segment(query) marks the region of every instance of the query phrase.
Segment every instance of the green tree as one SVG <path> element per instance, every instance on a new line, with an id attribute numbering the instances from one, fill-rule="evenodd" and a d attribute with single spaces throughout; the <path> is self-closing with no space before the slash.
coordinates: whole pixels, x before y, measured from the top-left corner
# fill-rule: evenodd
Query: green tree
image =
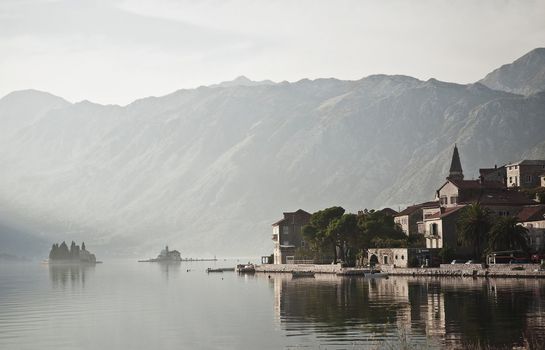
<path id="1" fill-rule="evenodd" d="M 358 219 L 357 215 L 348 213 L 350 214 L 345 214 L 338 218 L 333 219 L 327 228 L 326 235 L 330 237 L 332 241 L 334 241 L 336 246 L 341 254 L 341 259 L 350 264 L 354 264 L 355 262 L 359 240 L 361 236 L 361 231 L 358 225 Z"/>
<path id="2" fill-rule="evenodd" d="M 393 217 L 378 211 L 371 210 L 359 217 L 358 224 L 364 237 L 359 241 L 364 245 L 360 248 L 364 249 L 372 247 L 383 247 L 392 244 L 398 247 L 407 246 L 407 237 L 403 232 L 399 226 L 395 224 Z"/>
<path id="3" fill-rule="evenodd" d="M 528 239 L 527 235 L 528 231 L 525 227 L 517 224 L 517 217 L 507 216 L 509 217 L 500 217 L 496 219 L 490 231 L 489 248 L 491 251 L 498 250 L 515 250 L 517 249 L 528 250 Z"/>
<path id="4" fill-rule="evenodd" d="M 453 259 L 455 253 L 454 249 L 445 244 L 440 250 L 438 253 L 438 255 L 441 259 L 442 264 L 443 263 L 447 263 Z"/>
<path id="5" fill-rule="evenodd" d="M 312 214 L 310 220 L 309 224 L 304 226 L 302 230 L 303 235 L 305 238 L 317 252 L 323 252 L 326 250 L 332 250 L 335 264 L 337 260 L 337 236 L 335 231 L 328 230 L 331 222 L 342 217 L 345 211 L 342 207 L 335 206 L 321 210 Z"/>
<path id="6" fill-rule="evenodd" d="M 460 245 L 473 247 L 474 253 L 474 257 L 477 259 L 483 259 L 483 250 L 487 245 L 489 234 L 491 227 L 491 215 L 489 210 L 480 206 L 479 203 L 469 205 L 462 209 L 457 225 L 458 238 Z"/>

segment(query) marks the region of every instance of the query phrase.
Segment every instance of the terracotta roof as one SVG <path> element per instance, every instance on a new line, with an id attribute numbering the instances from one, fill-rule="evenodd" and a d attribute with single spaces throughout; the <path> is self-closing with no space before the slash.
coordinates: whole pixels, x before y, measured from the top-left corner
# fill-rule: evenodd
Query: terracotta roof
<path id="1" fill-rule="evenodd" d="M 466 206 L 464 205 L 459 205 L 459 206 L 443 208 L 438 212 L 431 215 L 424 219 L 426 220 L 442 218 L 450 215 L 464 207 Z"/>
<path id="2" fill-rule="evenodd" d="M 295 215 L 302 215 L 310 217 L 312 214 L 309 213 L 301 209 L 296 210 L 298 211 L 292 212 L 285 212 L 283 213 L 284 217 L 278 221 L 272 224 L 271 226 L 275 226 L 279 225 L 288 219 L 288 217 Z"/>
<path id="3" fill-rule="evenodd" d="M 410 206 L 398 213 L 399 214 L 393 215 L 396 217 L 402 216 L 409 215 L 418 210 L 427 207 L 438 207 L 440 202 L 436 201 L 428 201 L 430 202 L 426 202 Z"/>
<path id="4" fill-rule="evenodd" d="M 528 205 L 536 203 L 530 199 L 523 193 L 517 191 L 507 190 L 497 192 L 484 194 L 475 196 L 464 200 L 463 203 L 473 203 L 478 202 L 483 205 Z"/>
<path id="5" fill-rule="evenodd" d="M 481 168 L 480 167 L 479 172 L 481 176 L 487 175 L 494 172 L 498 171 L 502 171 L 502 169 L 505 169 L 505 166 L 499 166 L 501 167 L 487 168 Z"/>
<path id="6" fill-rule="evenodd" d="M 481 175 L 485 175 L 491 173 L 496 170 L 498 169 L 496 168 L 481 168 L 480 167 L 479 172 Z"/>
<path id="7" fill-rule="evenodd" d="M 394 216 L 398 214 L 399 213 L 395 210 L 391 208 L 387 208 L 389 207 L 385 208 L 384 208 L 380 210 L 379 211 L 387 215 Z"/>
<path id="8" fill-rule="evenodd" d="M 286 212 L 282 213 L 285 215 L 298 214 L 305 214 L 309 216 L 312 215 L 304 210 L 300 209 L 296 210 L 298 211 L 292 212 Z"/>
<path id="9" fill-rule="evenodd" d="M 529 206 L 525 206 L 517 215 L 517 219 L 521 222 L 538 221 L 545 220 L 545 205 L 533 205 Z"/>
<path id="10" fill-rule="evenodd" d="M 545 160 L 521 160 L 521 161 L 513 163 L 507 164 L 507 166 L 520 165 L 545 165 Z"/>
<path id="11" fill-rule="evenodd" d="M 482 183 L 478 180 L 461 180 L 449 179 L 448 181 L 452 183 L 457 187 L 461 189 L 498 189 L 505 188 L 505 185 L 503 183 L 496 181 L 486 181 Z"/>
<path id="12" fill-rule="evenodd" d="M 272 224 L 272 226 L 276 226 L 281 224 L 282 223 L 287 219 L 284 218 Z"/>

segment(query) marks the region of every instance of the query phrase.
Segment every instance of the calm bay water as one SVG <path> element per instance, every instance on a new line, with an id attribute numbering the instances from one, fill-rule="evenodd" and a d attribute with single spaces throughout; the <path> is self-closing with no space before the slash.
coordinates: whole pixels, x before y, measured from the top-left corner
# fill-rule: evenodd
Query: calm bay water
<path id="1" fill-rule="evenodd" d="M 337 349 L 395 348 L 400 340 L 430 348 L 461 347 L 468 343 L 489 344 L 493 347 L 509 347 L 523 343 L 526 338 L 537 344 L 545 340 L 545 281 L 536 280 L 445 278 L 424 279 L 395 277 L 375 280 L 317 275 L 315 279 L 292 279 L 290 275 L 270 275 L 240 276 L 233 272 L 205 274 L 206 267 L 234 266 L 236 262 L 160 264 L 125 261 L 109 261 L 94 267 L 55 267 L 33 263 L 17 264 L 0 263 L 0 349 L 294 349 L 314 348 Z"/>

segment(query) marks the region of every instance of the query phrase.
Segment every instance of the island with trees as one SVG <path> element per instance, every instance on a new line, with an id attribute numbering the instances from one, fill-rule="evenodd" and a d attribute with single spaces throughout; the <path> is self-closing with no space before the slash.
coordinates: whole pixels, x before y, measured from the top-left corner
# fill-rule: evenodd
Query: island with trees
<path id="1" fill-rule="evenodd" d="M 64 241 L 59 245 L 58 243 L 54 243 L 49 254 L 49 263 L 73 263 L 92 264 L 96 264 L 97 262 L 95 255 L 90 252 L 86 250 L 85 242 L 82 243 L 81 248 L 72 241 L 70 249 Z"/>

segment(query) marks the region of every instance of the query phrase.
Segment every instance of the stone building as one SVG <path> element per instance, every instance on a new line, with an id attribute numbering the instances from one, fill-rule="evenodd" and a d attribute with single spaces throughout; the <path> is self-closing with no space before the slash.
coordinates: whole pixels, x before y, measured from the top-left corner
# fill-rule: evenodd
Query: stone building
<path id="1" fill-rule="evenodd" d="M 273 230 L 272 239 L 274 243 L 274 264 L 285 264 L 293 261 L 297 248 L 305 247 L 306 243 L 302 235 L 302 227 L 308 224 L 311 216 L 311 214 L 301 209 L 294 212 L 284 212 L 282 219 L 272 224 Z"/>
<path id="2" fill-rule="evenodd" d="M 435 248 L 439 249 L 444 247 L 445 245 L 459 250 L 456 224 L 459 218 L 460 210 L 464 207 L 462 204 L 458 206 L 450 207 L 443 207 L 438 211 L 430 215 L 424 219 L 424 236 L 426 240 L 426 248 L 430 249 Z"/>
<path id="3" fill-rule="evenodd" d="M 483 168 L 479 169 L 479 178 L 483 181 L 489 182 L 490 181 L 499 182 L 505 185 L 506 187 L 507 183 L 507 170 L 506 166 L 501 166 L 499 167 L 498 168 L 496 164 L 494 168 Z"/>
<path id="4" fill-rule="evenodd" d="M 437 260 L 436 256 L 437 250 L 421 248 L 372 248 L 367 250 L 367 262 L 373 266 L 394 266 L 403 268 L 421 266 L 426 264 L 430 265 Z"/>
<path id="5" fill-rule="evenodd" d="M 421 233 L 418 226 L 422 222 L 424 215 L 425 209 L 438 210 L 439 206 L 438 201 L 431 201 L 410 206 L 400 212 L 394 216 L 394 221 L 402 230 L 408 237 L 415 234 Z"/>
<path id="6" fill-rule="evenodd" d="M 507 171 L 506 178 L 507 176 L 507 187 L 531 188 L 540 187 L 540 177 L 545 171 L 545 160 L 522 160 L 518 162 L 512 163 L 506 165 Z"/>
<path id="7" fill-rule="evenodd" d="M 522 208 L 517 215 L 517 218 L 521 225 L 528 229 L 528 237 L 530 248 L 535 252 L 541 252 L 545 251 L 545 205 L 530 205 Z"/>

